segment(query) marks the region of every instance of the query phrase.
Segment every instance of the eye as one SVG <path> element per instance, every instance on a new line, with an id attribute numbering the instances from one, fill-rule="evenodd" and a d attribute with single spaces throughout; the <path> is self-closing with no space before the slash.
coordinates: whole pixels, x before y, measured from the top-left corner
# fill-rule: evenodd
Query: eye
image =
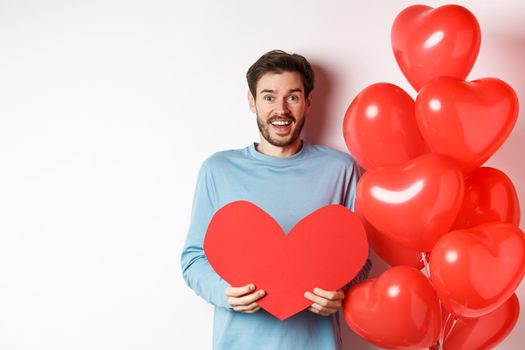
<path id="1" fill-rule="evenodd" d="M 288 98 L 289 101 L 292 102 L 297 102 L 299 101 L 299 97 L 295 95 L 290 95 Z"/>
<path id="2" fill-rule="evenodd" d="M 264 95 L 263 98 L 263 100 L 270 102 L 272 102 L 274 99 L 275 98 L 271 95 Z"/>

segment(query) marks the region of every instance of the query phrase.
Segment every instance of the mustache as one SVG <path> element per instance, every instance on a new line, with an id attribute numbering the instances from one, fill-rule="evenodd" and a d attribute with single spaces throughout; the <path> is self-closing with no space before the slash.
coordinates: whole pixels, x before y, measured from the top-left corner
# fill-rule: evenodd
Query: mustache
<path id="1" fill-rule="evenodd" d="M 281 115 L 275 115 L 273 116 L 268 119 L 268 123 L 279 120 L 288 120 L 295 123 L 296 122 L 296 118 L 293 115 L 289 114 L 285 114 Z"/>

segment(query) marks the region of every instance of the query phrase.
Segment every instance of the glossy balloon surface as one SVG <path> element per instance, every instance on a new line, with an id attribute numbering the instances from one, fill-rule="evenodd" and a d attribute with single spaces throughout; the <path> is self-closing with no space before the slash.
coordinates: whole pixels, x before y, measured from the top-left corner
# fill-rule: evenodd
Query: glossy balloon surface
<path id="1" fill-rule="evenodd" d="M 517 295 L 513 294 L 505 303 L 495 310 L 490 313 L 478 318 L 459 318 L 443 345 L 443 350 L 485 349 L 493 349 L 507 337 L 514 327 L 517 321 L 519 314 L 519 303 Z"/>
<path id="2" fill-rule="evenodd" d="M 356 204 L 361 215 L 382 234 L 387 236 L 392 240 L 413 250 L 424 252 L 429 252 L 440 237 L 448 232 L 457 215 L 462 201 L 464 189 L 464 182 L 462 172 L 453 162 L 437 155 L 430 154 L 421 156 L 402 165 L 374 168 L 367 171 L 360 180 L 357 187 Z"/>
<path id="3" fill-rule="evenodd" d="M 486 78 L 468 82 L 449 77 L 442 77 L 432 81 L 422 88 L 416 100 L 416 119 L 424 139 L 433 153 L 448 156 L 460 164 L 465 172 L 469 172 L 481 166 L 505 141 L 515 125 L 518 114 L 518 99 L 512 88 L 504 82 L 495 78 Z"/>
<path id="4" fill-rule="evenodd" d="M 446 5 L 434 9 L 424 5 L 415 5 L 407 8 L 398 14 L 393 24 L 391 32 L 391 41 L 394 54 L 400 68 L 407 79 L 417 91 L 432 79 L 441 76 L 450 76 L 462 79 L 467 77 L 475 62 L 479 51 L 481 38 L 480 27 L 474 15 L 466 8 L 456 5 Z"/>
<path id="5" fill-rule="evenodd" d="M 365 339 L 378 346 L 388 348 L 422 348 L 431 346 L 437 340 L 440 330 L 441 319 L 439 301 L 428 279 L 416 269 L 406 266 L 397 266 L 386 271 L 376 279 L 368 280 L 356 285 L 347 292 L 343 311 L 346 322 L 352 330 Z"/>
<path id="6" fill-rule="evenodd" d="M 465 193 L 462 205 L 452 229 L 457 229 L 468 228 L 496 221 L 509 223 L 519 227 L 520 217 L 520 210 L 518 197 L 514 186 L 508 176 L 498 169 L 487 167 L 483 167 L 475 170 L 465 178 Z"/>
<path id="7" fill-rule="evenodd" d="M 459 230 L 448 233 L 437 242 L 430 256 L 430 275 L 435 289 L 447 310 L 456 316 L 467 317 L 478 317 L 490 313 L 502 305 L 514 292 L 522 280 L 525 273 L 525 234 L 518 228 L 510 224 L 495 223 L 482 225 L 466 230 Z"/>
<path id="8" fill-rule="evenodd" d="M 377 83 L 362 90 L 354 99 L 346 112 L 343 124 L 343 133 L 346 144 L 350 152 L 362 167 L 367 168 L 388 165 L 401 164 L 429 151 L 421 135 L 415 118 L 414 101 L 405 91 L 395 85 L 387 83 Z"/>
<path id="9" fill-rule="evenodd" d="M 378 231 L 363 218 L 361 219 L 366 230 L 369 244 L 376 253 L 378 255 L 388 264 L 392 266 L 404 265 L 413 267 L 420 270 L 424 267 L 421 252 L 406 247 L 402 245 L 383 234 Z M 359 215 L 358 208 L 356 213 Z"/>

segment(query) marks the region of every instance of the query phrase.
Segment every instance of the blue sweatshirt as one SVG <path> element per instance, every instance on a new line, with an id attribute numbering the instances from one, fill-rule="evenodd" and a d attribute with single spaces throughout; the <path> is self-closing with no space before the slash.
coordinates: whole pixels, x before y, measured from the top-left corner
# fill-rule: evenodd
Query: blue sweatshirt
<path id="1" fill-rule="evenodd" d="M 221 350 L 255 350 L 259 349 L 278 350 L 298 349 L 327 350 L 342 349 L 339 313 L 326 317 L 305 310 L 283 321 L 279 320 L 262 309 L 253 314 L 244 314 L 233 311 L 229 306 L 224 292 L 229 285 L 210 267 L 203 250 L 203 241 L 209 222 L 216 211 L 232 201 L 241 200 L 250 201 L 264 210 L 278 222 L 285 232 L 289 232 L 298 221 L 318 209 L 329 204 L 341 204 L 353 210 L 356 186 L 359 175 L 357 165 L 348 154 L 325 147 L 305 144 L 300 151 L 292 156 L 284 158 L 271 157 L 258 152 L 254 144 L 243 149 L 218 152 L 205 161 L 199 173 L 194 199 L 190 227 L 181 258 L 183 276 L 187 284 L 200 296 L 215 306 L 213 340 L 213 348 Z M 369 260 L 351 283 L 355 283 L 366 278 L 372 264 Z"/>

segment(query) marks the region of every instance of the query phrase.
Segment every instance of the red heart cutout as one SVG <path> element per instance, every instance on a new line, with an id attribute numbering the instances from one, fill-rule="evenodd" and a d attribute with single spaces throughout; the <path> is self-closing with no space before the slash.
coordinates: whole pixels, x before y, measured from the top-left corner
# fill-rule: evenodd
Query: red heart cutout
<path id="1" fill-rule="evenodd" d="M 382 234 L 394 241 L 420 252 L 429 252 L 440 237 L 448 232 L 457 215 L 463 197 L 464 185 L 462 173 L 454 163 L 438 155 L 429 154 L 421 156 L 402 165 L 374 168 L 367 171 L 360 180 L 357 187 L 356 205 L 361 215 Z"/>
<path id="2" fill-rule="evenodd" d="M 373 167 L 403 163 L 425 153 L 428 153 L 428 149 L 421 135 L 415 118 L 414 101 L 405 91 L 395 85 L 387 83 L 378 83 L 370 86 L 361 91 L 354 99 L 346 112 L 343 124 L 343 133 L 348 149 L 360 165 L 368 169 Z"/>
<path id="3" fill-rule="evenodd" d="M 456 316 L 469 317 L 478 317 L 494 311 L 508 299 L 519 285 L 525 273 L 525 234 L 518 228 L 509 224 L 496 223 L 482 225 L 466 230 L 453 231 L 442 237 L 436 244 L 430 256 L 430 274 L 435 289 L 447 310 Z"/>
<path id="4" fill-rule="evenodd" d="M 452 329 L 450 335 L 445 339 L 442 350 L 484 349 L 494 349 L 513 329 L 518 319 L 520 306 L 516 294 L 513 294 L 503 305 L 490 313 L 477 318 L 460 318 Z M 445 334 L 447 334 L 450 327 L 446 327 Z"/>
<path id="5" fill-rule="evenodd" d="M 266 296 L 257 302 L 261 307 L 282 321 L 310 306 L 312 302 L 304 297 L 304 293 L 318 287 L 327 290 L 337 290 L 352 280 L 360 271 L 368 256 L 368 245 L 365 231 L 358 217 L 345 207 L 340 205 L 329 205 L 315 211 L 298 222 L 287 235 L 273 218 L 262 209 L 247 201 L 236 201 L 226 205 L 217 211 L 209 224 L 204 243 L 205 254 L 214 270 L 232 286 L 241 286 L 252 283 L 259 289 L 266 290 Z"/>
<path id="6" fill-rule="evenodd" d="M 501 80 L 493 78 L 486 78 L 468 82 L 449 77 L 442 77 L 432 81 L 422 88 L 416 100 L 416 118 L 422 134 L 433 153 L 449 156 L 458 162 L 467 173 L 483 164 L 503 143 L 510 133 L 516 122 L 518 114 L 518 100 L 516 94 L 510 86 Z"/>
<path id="7" fill-rule="evenodd" d="M 444 76 L 450 76 L 465 79 L 474 65 L 479 51 L 481 38 L 480 27 L 474 15 L 464 7 L 457 5 L 445 5 L 435 9 L 422 5 L 409 6 L 398 14 L 393 24 L 391 32 L 391 42 L 395 57 L 400 68 L 407 79 L 414 88 L 418 90 L 433 78 Z"/>
<path id="8" fill-rule="evenodd" d="M 343 311 L 345 319 L 350 328 L 360 336 L 376 345 L 386 348 L 401 348 L 406 349 L 427 348 L 435 343 L 440 333 L 441 321 L 440 306 L 438 298 L 429 281 L 424 275 L 414 268 L 406 266 L 398 266 L 389 269 L 377 278 L 365 281 L 354 286 L 347 292 Z"/>
<path id="9" fill-rule="evenodd" d="M 458 214 L 456 221 L 452 227 L 452 230 L 468 228 L 496 221 L 508 223 L 518 226 L 520 221 L 520 210 L 518 196 L 510 178 L 504 173 L 498 169 L 487 167 L 483 167 L 475 170 L 465 178 L 465 193 L 462 205 Z"/>

